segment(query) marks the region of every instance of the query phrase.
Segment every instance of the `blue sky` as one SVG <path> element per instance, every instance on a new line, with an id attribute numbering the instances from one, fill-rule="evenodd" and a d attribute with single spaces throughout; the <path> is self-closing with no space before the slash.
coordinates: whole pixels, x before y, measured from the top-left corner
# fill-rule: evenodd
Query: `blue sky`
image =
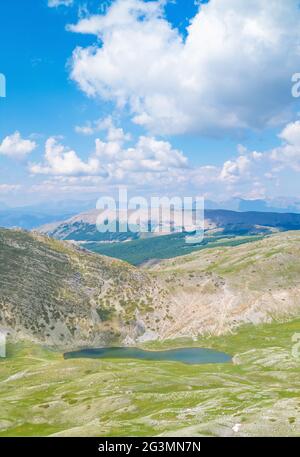
<path id="1" fill-rule="evenodd" d="M 190 0 L 165 1 L 119 0 L 110 1 L 88 0 L 9 0 L 0 2 L 0 71 L 7 79 L 7 98 L 0 98 L 0 201 L 13 205 L 26 204 L 49 199 L 83 199 L 114 191 L 118 185 L 128 185 L 132 193 L 199 194 L 211 199 L 297 197 L 300 165 L 300 126 L 297 113 L 298 101 L 291 96 L 291 75 L 300 70 L 297 44 L 300 40 L 298 2 L 290 0 L 279 6 L 277 1 L 252 0 L 247 7 L 236 0 L 201 2 Z"/>

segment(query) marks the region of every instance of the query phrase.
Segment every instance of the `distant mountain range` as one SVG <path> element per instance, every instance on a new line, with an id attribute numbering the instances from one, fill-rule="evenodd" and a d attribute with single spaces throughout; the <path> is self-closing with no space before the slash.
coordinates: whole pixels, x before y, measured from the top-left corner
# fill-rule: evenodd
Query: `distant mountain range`
<path id="1" fill-rule="evenodd" d="M 46 225 L 37 230 L 55 239 L 73 242 L 93 252 L 126 261 L 134 265 L 138 265 L 184 255 L 207 248 L 233 246 L 253 241 L 275 232 L 291 230 L 300 230 L 300 214 L 288 213 L 254 212 L 239 212 L 224 210 L 205 210 L 205 228 L 204 239 L 199 241 L 198 237 L 189 236 L 189 243 L 185 243 L 187 234 L 175 228 L 173 233 L 162 233 L 157 231 L 158 225 L 154 226 L 154 231 L 150 233 L 138 233 L 129 231 L 125 232 L 105 233 L 100 232 L 97 228 L 96 222 L 100 212 L 95 209 L 75 216 L 65 221 Z M 145 213 L 142 225 L 147 226 L 148 222 L 148 213 Z"/>
<path id="2" fill-rule="evenodd" d="M 228 200 L 221 202 L 217 202 L 210 200 L 205 200 L 205 209 L 221 209 L 237 211 L 250 211 L 267 212 L 290 213 L 300 213 L 300 201 L 295 198 L 281 198 L 270 200 L 257 199 L 255 200 L 248 200 L 236 198 L 234 199 Z"/>
<path id="3" fill-rule="evenodd" d="M 0 210 L 0 227 L 7 228 L 20 228 L 28 230 L 31 230 L 40 226 L 46 224 L 57 221 L 58 217 L 60 219 L 64 219 L 69 217 L 73 214 L 67 213 L 63 213 L 59 215 L 55 215 L 40 213 L 32 213 L 26 210 L 10 210 Z"/>
<path id="4" fill-rule="evenodd" d="M 288 213 L 254 212 L 239 212 L 224 210 L 215 210 L 207 209 L 205 212 L 205 227 L 207 231 L 217 229 L 224 234 L 239 235 L 250 235 L 262 233 L 271 233 L 274 229 L 279 231 L 286 230 L 300 230 L 300 214 Z M 139 238 L 139 234 L 130 231 L 123 233 L 103 233 L 98 231 L 96 224 L 97 218 L 100 213 L 98 210 L 92 210 L 72 217 L 67 220 L 43 226 L 37 230 L 57 239 L 82 242 L 101 241 L 122 241 Z M 142 223 L 145 227 L 148 222 L 148 215 L 146 212 Z M 154 236 L 160 233 L 153 233 Z"/>
<path id="5" fill-rule="evenodd" d="M 20 207 L 10 207 L 4 203 L 0 202 L 0 227 L 7 228 L 20 228 L 22 229 L 31 230 L 40 226 L 46 224 L 67 219 L 74 215 L 91 208 L 96 205 L 94 201 L 65 201 L 51 202 L 52 201 L 35 205 Z"/>
<path id="6" fill-rule="evenodd" d="M 66 220 L 83 212 L 92 212 L 91 208 L 96 208 L 96 199 L 86 201 L 68 200 L 43 202 L 38 204 L 20 207 L 10 207 L 6 204 L 0 201 L 0 227 L 9 228 L 20 228 L 30 230 L 37 228 L 43 225 Z M 205 210 L 224 210 L 240 212 L 246 212 L 250 211 L 254 212 L 293 213 L 300 213 L 300 201 L 294 198 L 285 199 L 268 200 L 252 200 L 234 199 L 221 202 L 217 202 L 210 200 L 205 200 Z"/>

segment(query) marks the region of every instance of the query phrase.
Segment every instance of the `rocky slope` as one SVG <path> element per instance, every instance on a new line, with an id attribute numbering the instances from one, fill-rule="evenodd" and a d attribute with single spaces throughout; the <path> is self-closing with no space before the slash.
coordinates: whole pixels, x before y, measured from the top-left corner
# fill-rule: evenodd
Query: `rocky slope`
<path id="1" fill-rule="evenodd" d="M 65 243 L 36 234 L 18 231 L 0 230 L 0 327 L 8 330 L 16 336 L 65 348 L 122 344 L 132 344 L 150 339 L 162 339 L 203 334 L 222 334 L 246 322 L 255 323 L 300 316 L 300 232 L 289 232 L 273 235 L 260 241 L 235 247 L 207 249 L 190 255 L 166 261 L 147 269 L 137 269 L 126 263 L 90 253 Z"/>
<path id="2" fill-rule="evenodd" d="M 164 318 L 159 330 L 160 338 L 167 338 L 175 337 L 179 335 L 196 335 L 207 332 L 214 334 L 220 334 L 225 333 L 231 329 L 244 323 L 252 323 L 269 322 L 274 319 L 282 319 L 300 315 L 300 232 L 287 232 L 273 235 L 259 241 L 234 247 L 216 248 L 201 251 L 182 257 L 165 261 L 152 267 L 152 271 L 159 279 L 160 284 L 164 283 L 163 288 L 168 290 L 168 300 L 169 304 L 168 319 Z"/>
<path id="3" fill-rule="evenodd" d="M 158 293 L 155 284 L 149 277 L 147 273 L 133 268 L 126 263 L 93 254 L 49 238 L 20 231 L 0 230 L 0 327 L 11 330 L 17 337 L 24 337 L 50 344 L 66 347 L 109 344 L 124 340 L 128 334 L 133 338 L 145 332 L 136 314 L 149 311 Z"/>

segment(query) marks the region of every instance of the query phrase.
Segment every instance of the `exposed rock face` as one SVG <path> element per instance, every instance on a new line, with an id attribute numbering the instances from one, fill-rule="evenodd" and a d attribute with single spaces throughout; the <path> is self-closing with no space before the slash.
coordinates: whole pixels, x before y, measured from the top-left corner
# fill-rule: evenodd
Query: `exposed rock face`
<path id="1" fill-rule="evenodd" d="M 40 235 L 20 231 L 0 230 L 0 327 L 7 329 L 16 336 L 65 348 L 119 344 L 128 344 L 153 338 L 172 338 L 180 336 L 195 336 L 206 333 L 221 334 L 245 322 L 256 323 L 300 315 L 300 232 L 290 232 L 272 236 L 261 241 L 236 247 L 203 250 L 190 255 L 165 261 L 148 269 L 137 269 L 126 263 L 101 256 Z"/>
<path id="2" fill-rule="evenodd" d="M 171 304 L 170 309 L 171 320 L 164 320 L 164 325 L 160 331 L 160 337 L 172 337 L 180 335 L 196 335 L 203 333 L 222 334 L 243 323 L 251 323 L 256 324 L 270 321 L 274 319 L 283 319 L 300 314 L 300 232 L 288 232 L 274 235 L 257 242 L 233 247 L 208 249 L 186 256 L 168 260 L 151 268 L 166 285 L 169 290 L 168 299 Z"/>

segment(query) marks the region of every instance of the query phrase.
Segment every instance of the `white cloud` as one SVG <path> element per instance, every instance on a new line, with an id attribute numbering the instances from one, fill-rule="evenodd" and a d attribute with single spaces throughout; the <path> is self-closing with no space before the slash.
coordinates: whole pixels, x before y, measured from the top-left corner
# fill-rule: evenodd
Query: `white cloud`
<path id="1" fill-rule="evenodd" d="M 75 151 L 66 148 L 58 142 L 56 138 L 52 137 L 46 141 L 45 148 L 45 162 L 41 164 L 31 164 L 29 168 L 32 174 L 62 175 L 73 176 L 102 174 L 103 172 L 101 168 L 99 160 L 93 156 L 89 158 L 87 162 L 82 161 L 76 153 Z"/>
<path id="2" fill-rule="evenodd" d="M 75 126 L 75 131 L 76 133 L 89 136 L 89 135 L 93 135 L 98 132 L 104 129 L 105 129 L 105 125 L 102 125 L 106 122 L 101 119 L 99 119 L 92 122 L 91 121 L 87 121 L 84 125 L 79 126 Z"/>
<path id="3" fill-rule="evenodd" d="M 245 175 L 249 173 L 250 169 L 251 162 L 249 158 L 241 154 L 236 160 L 230 160 L 225 162 L 222 168 L 220 175 L 220 179 L 224 181 L 232 184 L 237 182 L 241 179 L 245 179 Z"/>
<path id="4" fill-rule="evenodd" d="M 89 157 L 87 161 L 83 161 L 74 150 L 70 150 L 59 143 L 57 139 L 52 137 L 47 140 L 45 147 L 45 152 L 44 163 L 35 163 L 30 165 L 29 168 L 32 174 L 42 174 L 58 176 L 67 176 L 71 177 L 82 176 L 100 176 L 104 178 L 108 178 L 111 182 L 122 180 L 131 179 L 132 175 L 145 173 L 156 174 L 160 172 L 168 172 L 174 169 L 183 169 L 188 167 L 188 161 L 181 151 L 173 149 L 170 143 L 165 141 L 160 141 L 152 137 L 141 136 L 133 146 L 128 147 L 124 144 L 132 139 L 122 128 L 115 127 L 110 117 L 106 119 L 98 122 L 98 127 L 106 131 L 105 140 L 95 139 L 95 152 Z"/>
<path id="5" fill-rule="evenodd" d="M 93 127 L 89 124 L 84 124 L 86 125 L 79 126 L 75 126 L 75 129 L 76 133 L 82 134 L 85 135 L 91 135 L 95 133 L 95 131 Z"/>
<path id="6" fill-rule="evenodd" d="M 300 170 L 300 121 L 288 124 L 279 135 L 282 144 L 269 151 L 252 151 L 239 144 L 235 155 L 219 165 L 192 166 L 183 152 L 174 148 L 170 142 L 161 140 L 151 136 L 141 135 L 135 142 L 122 128 L 116 127 L 110 117 L 93 123 L 102 132 L 103 138 L 96 138 L 94 151 L 84 160 L 78 153 L 65 147 L 55 138 L 48 138 L 45 147 L 45 155 L 43 163 L 30 164 L 29 169 L 33 175 L 47 175 L 47 180 L 36 185 L 45 191 L 59 191 L 69 193 L 82 189 L 82 192 L 106 192 L 118 185 L 126 185 L 136 193 L 157 193 L 184 195 L 204 195 L 208 198 L 219 200 L 232 197 L 247 198 L 263 198 L 267 195 L 274 195 L 274 186 L 283 195 L 287 186 L 285 169 Z"/>
<path id="7" fill-rule="evenodd" d="M 278 137 L 281 141 L 280 145 L 270 150 L 262 151 L 250 151 L 238 144 L 238 157 L 227 161 L 223 164 L 219 176 L 219 180 L 224 184 L 224 190 L 228 193 L 245 198 L 261 198 L 267 194 L 274 195 L 274 188 L 283 195 L 289 195 L 290 192 L 297 194 L 300 168 L 300 120 L 287 124 L 279 134 Z"/>
<path id="8" fill-rule="evenodd" d="M 283 2 L 276 0 L 252 0 L 245 2 L 238 0 L 214 0 L 202 5 L 188 27 L 186 40 L 167 22 L 162 13 L 162 2 L 144 2 L 140 0 L 116 0 L 105 15 L 95 15 L 81 20 L 68 28 L 73 32 L 97 35 L 102 43 L 85 48 L 79 47 L 73 53 L 71 76 L 87 95 L 115 101 L 119 109 L 128 104 L 134 121 L 152 131 L 160 133 L 208 132 L 216 135 L 224 130 L 251 128 L 260 128 L 282 122 L 286 117 L 293 101 L 290 92 L 290 80 L 300 55 L 298 43 L 300 39 L 298 0 L 290 0 Z"/>
<path id="9" fill-rule="evenodd" d="M 110 141 L 127 141 L 131 139 L 130 134 L 125 134 L 123 129 L 115 127 L 111 116 L 106 117 L 108 118 L 103 119 L 99 119 L 92 122 L 90 121 L 86 122 L 83 126 L 75 126 L 75 131 L 80 134 L 87 135 L 93 135 L 98 132 L 103 131 L 107 131 L 107 139 Z"/>
<path id="10" fill-rule="evenodd" d="M 25 157 L 33 151 L 37 146 L 36 142 L 26 139 L 22 139 L 21 135 L 17 130 L 15 133 L 9 136 L 5 137 L 0 145 L 0 154 L 7 156 L 12 158 L 21 159 Z"/>
<path id="11" fill-rule="evenodd" d="M 269 153 L 271 160 L 279 164 L 279 171 L 281 167 L 291 168 L 298 172 L 300 171 L 300 121 L 296 121 L 296 122 L 288 124 L 282 131 L 279 135 L 279 137 L 282 141 L 282 145 L 274 149 Z"/>
<path id="12" fill-rule="evenodd" d="M 48 0 L 48 6 L 52 8 L 54 7 L 65 6 L 71 6 L 73 4 L 73 0 Z"/>
<path id="13" fill-rule="evenodd" d="M 80 133 L 90 134 L 99 131 L 106 131 L 106 141 L 96 138 L 95 143 L 96 147 L 95 152 L 96 156 L 100 159 L 102 166 L 106 169 L 108 174 L 111 178 L 124 179 L 130 173 L 150 173 L 167 172 L 172 169 L 187 168 L 188 164 L 188 160 L 181 151 L 174 149 L 168 141 L 160 141 L 153 137 L 141 136 L 133 146 L 129 147 L 123 145 L 131 140 L 131 135 L 127 133 L 121 128 L 116 127 L 113 122 L 111 116 L 103 120 L 98 120 L 85 126 L 89 130 L 83 130 L 79 130 Z"/>
<path id="14" fill-rule="evenodd" d="M 159 141 L 154 138 L 150 137 L 141 136 L 135 146 L 127 148 L 123 148 L 120 142 L 111 140 L 106 142 L 96 139 L 96 153 L 101 159 L 107 163 L 107 167 L 112 173 L 116 173 L 117 170 L 125 172 L 144 172 L 148 171 L 154 173 L 176 168 L 187 168 L 188 159 L 179 151 L 173 149 L 170 143 L 163 141 Z"/>

